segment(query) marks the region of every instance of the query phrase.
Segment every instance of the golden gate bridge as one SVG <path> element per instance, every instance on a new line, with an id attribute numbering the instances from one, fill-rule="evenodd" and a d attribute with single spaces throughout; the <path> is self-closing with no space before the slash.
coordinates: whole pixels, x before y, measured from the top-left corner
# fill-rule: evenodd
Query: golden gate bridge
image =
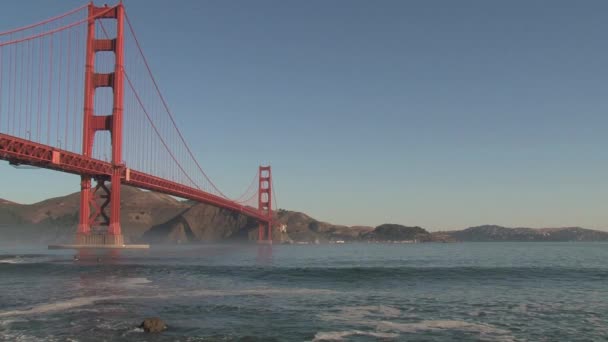
<path id="1" fill-rule="evenodd" d="M 123 4 L 99 7 L 91 3 L 40 22 L 0 33 L 0 158 L 16 165 L 29 165 L 79 175 L 81 180 L 79 220 L 75 242 L 76 246 L 124 246 L 120 220 L 120 188 L 122 184 L 167 194 L 227 209 L 254 218 L 259 222 L 258 242 L 272 242 L 274 190 L 270 166 L 260 166 L 251 184 L 241 196 L 230 198 L 220 191 L 203 170 L 181 132 L 151 70 Z"/>

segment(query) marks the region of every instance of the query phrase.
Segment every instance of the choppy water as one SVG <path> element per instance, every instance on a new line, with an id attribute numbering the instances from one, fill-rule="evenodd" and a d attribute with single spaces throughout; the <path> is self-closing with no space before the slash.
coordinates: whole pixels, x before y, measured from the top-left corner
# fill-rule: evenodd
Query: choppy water
<path id="1" fill-rule="evenodd" d="M 39 248 L 13 250 L 0 248 L 0 340 L 15 341 L 391 341 L 413 340 L 434 341 L 472 340 L 495 341 L 574 341 L 605 340 L 608 335 L 608 243 L 464 243 L 454 244 L 275 246 L 271 248 L 243 245 L 214 245 L 155 248 L 147 251 L 73 261 L 73 251 L 52 252 Z M 147 316 L 161 316 L 171 328 L 161 335 L 151 336 L 135 327 Z"/>

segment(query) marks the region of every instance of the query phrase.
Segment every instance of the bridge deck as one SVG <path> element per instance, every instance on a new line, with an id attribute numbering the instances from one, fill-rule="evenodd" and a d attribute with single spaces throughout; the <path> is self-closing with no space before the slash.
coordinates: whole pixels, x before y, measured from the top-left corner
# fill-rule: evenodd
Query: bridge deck
<path id="1" fill-rule="evenodd" d="M 91 158 L 75 153 L 5 134 L 0 133 L 0 160 L 6 160 L 12 163 L 36 166 L 42 168 L 79 175 L 87 174 L 93 177 L 110 176 L 114 167 L 111 163 Z M 123 184 L 161 193 L 192 200 L 237 212 L 256 219 L 262 222 L 269 222 L 269 218 L 251 207 L 242 205 L 219 196 L 191 187 L 167 180 L 145 173 L 123 167 L 121 180 Z"/>

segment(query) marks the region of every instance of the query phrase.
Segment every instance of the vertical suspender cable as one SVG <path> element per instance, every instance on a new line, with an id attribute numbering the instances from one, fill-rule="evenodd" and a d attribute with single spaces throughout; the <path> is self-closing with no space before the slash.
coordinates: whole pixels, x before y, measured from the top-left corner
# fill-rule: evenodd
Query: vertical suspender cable
<path id="1" fill-rule="evenodd" d="M 70 77 L 71 49 L 71 45 L 72 31 L 68 29 L 67 35 L 68 33 L 67 46 L 67 55 L 66 74 L 67 72 L 66 79 L 66 98 L 65 103 L 66 109 L 65 130 L 64 135 L 65 143 L 65 149 L 68 150 L 69 138 L 68 140 L 69 118 L 70 86 Z"/>
<path id="2" fill-rule="evenodd" d="M 14 125 L 15 111 L 13 107 L 15 100 L 13 93 L 15 92 L 15 86 L 13 83 L 13 79 L 15 72 L 15 53 L 17 49 L 13 44 L 12 49 L 14 51 L 9 51 L 10 60 L 9 71 L 8 87 L 9 93 L 8 92 L 9 100 L 8 105 L 9 133 L 14 135 L 13 129 Z"/>
<path id="3" fill-rule="evenodd" d="M 48 95 L 47 102 L 48 100 L 47 109 L 47 145 L 50 145 L 51 123 L 51 105 L 52 87 L 53 65 L 53 35 L 50 35 L 49 39 L 50 43 L 49 50 L 49 84 Z"/>
<path id="4" fill-rule="evenodd" d="M 20 53 L 20 57 L 19 61 L 20 67 L 20 73 L 18 79 L 19 83 L 18 90 L 19 88 L 19 93 L 18 97 L 19 107 L 17 115 L 18 119 L 17 131 L 16 136 L 21 136 L 21 130 L 23 115 L 22 111 L 23 109 L 23 101 L 24 103 L 23 95 L 24 73 L 24 50 L 23 46 L 19 45 Z"/>
<path id="5" fill-rule="evenodd" d="M 37 134 L 37 142 L 41 142 L 40 133 L 41 129 L 42 101 L 42 93 L 43 71 L 43 43 L 44 39 L 40 39 L 39 50 L 39 54 L 38 81 L 38 93 L 37 102 L 38 106 L 37 111 L 37 126 L 36 130 Z"/>
<path id="6" fill-rule="evenodd" d="M 31 78 L 33 77 L 32 64 L 32 45 L 29 40 L 27 43 L 28 48 L 28 52 L 27 63 L 28 64 L 27 71 L 26 94 L 26 107 L 25 105 L 26 119 L 25 132 L 28 140 L 31 140 L 31 104 L 30 106 L 31 100 L 30 96 Z"/>
<path id="7" fill-rule="evenodd" d="M 58 147 L 62 148 L 61 143 L 60 135 L 61 117 L 61 91 L 62 71 L 63 43 L 62 35 L 63 37 L 63 32 L 59 32 L 58 35 L 59 48 L 58 46 L 59 53 L 57 65 L 58 65 L 57 76 L 58 81 L 57 92 L 57 117 L 56 138 L 56 142 L 59 146 Z"/>
<path id="8" fill-rule="evenodd" d="M 2 117 L 3 110 L 2 112 L 3 104 L 2 100 L 3 88 L 3 69 L 4 57 L 3 59 L 4 52 L 4 48 L 0 46 L 0 132 L 2 132 L 2 125 L 3 127 L 2 121 L 3 115 Z"/>
<path id="9" fill-rule="evenodd" d="M 77 124 L 79 121 L 75 119 L 79 117 L 77 109 L 77 98 L 79 97 L 78 90 L 77 92 L 78 87 L 74 87 L 73 102 L 74 117 L 74 121 L 72 127 L 72 139 L 73 143 L 72 150 L 77 153 L 80 141 L 81 142 L 78 136 L 77 128 L 78 126 Z M 79 45 L 80 37 L 79 30 L 75 30 L 76 34 L 75 35 L 75 60 L 74 64 L 75 68 L 74 73 L 75 80 L 74 84 L 78 84 L 78 70 L 80 70 L 80 64 L 79 66 L 80 58 L 80 43 Z"/>

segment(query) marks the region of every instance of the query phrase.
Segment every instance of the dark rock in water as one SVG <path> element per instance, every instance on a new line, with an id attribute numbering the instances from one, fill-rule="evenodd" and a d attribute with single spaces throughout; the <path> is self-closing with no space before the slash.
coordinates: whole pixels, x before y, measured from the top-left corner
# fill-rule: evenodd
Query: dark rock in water
<path id="1" fill-rule="evenodd" d="M 145 332 L 154 333 L 159 333 L 167 329 L 166 325 L 160 318 L 156 317 L 151 317 L 153 318 L 147 318 L 141 323 L 140 327 L 141 329 L 142 327 Z"/>

